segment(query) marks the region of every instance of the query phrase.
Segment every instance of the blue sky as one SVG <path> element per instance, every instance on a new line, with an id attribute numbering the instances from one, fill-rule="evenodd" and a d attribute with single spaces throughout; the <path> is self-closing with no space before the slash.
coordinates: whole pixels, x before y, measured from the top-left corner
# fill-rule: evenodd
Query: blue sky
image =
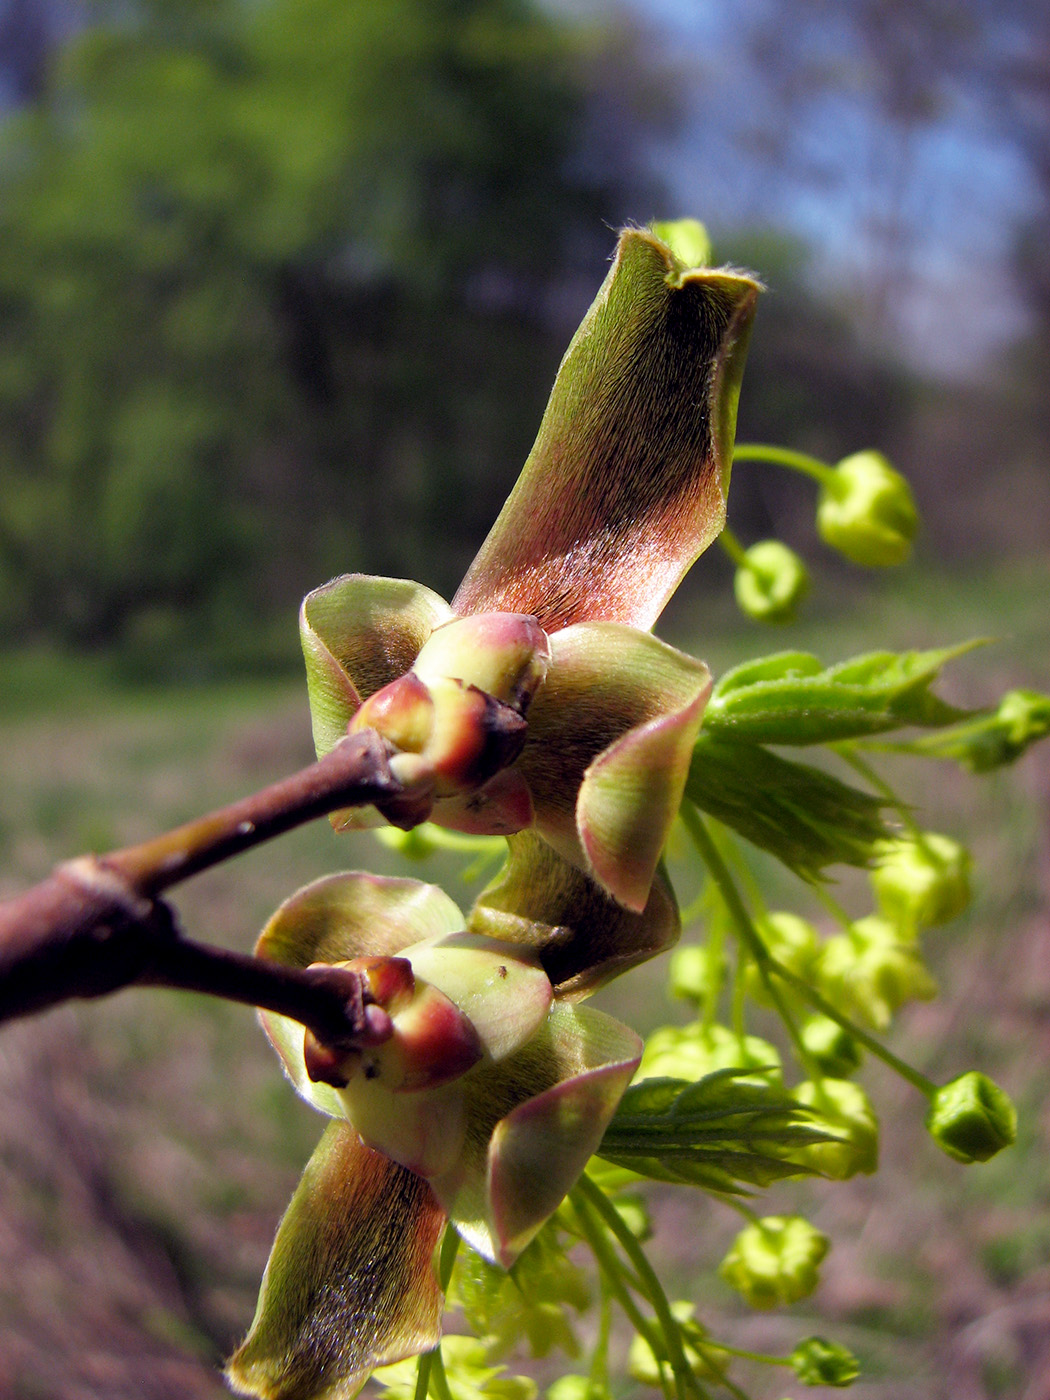
<path id="1" fill-rule="evenodd" d="M 1033 199 L 1026 166 L 991 112 L 964 91 L 954 90 L 940 119 L 910 131 L 875 117 L 859 62 L 856 88 L 802 103 L 788 114 L 762 87 L 740 32 L 746 25 L 788 23 L 797 0 L 627 0 L 683 88 L 685 120 L 680 131 L 653 152 L 680 210 L 706 219 L 716 237 L 742 225 L 776 225 L 799 233 L 819 251 L 823 278 L 916 362 L 948 374 L 970 375 L 989 351 L 1016 336 L 1024 325 L 1024 309 L 1008 267 L 1012 240 Z M 740 159 L 741 138 L 760 146 L 781 142 L 787 160 Z M 841 34 L 829 34 L 828 53 L 841 64 L 850 62 Z"/>

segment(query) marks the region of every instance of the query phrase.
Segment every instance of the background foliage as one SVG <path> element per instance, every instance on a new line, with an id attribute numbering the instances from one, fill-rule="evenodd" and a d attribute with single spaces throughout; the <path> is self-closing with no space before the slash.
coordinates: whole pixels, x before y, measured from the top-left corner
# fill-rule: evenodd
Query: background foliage
<path id="1" fill-rule="evenodd" d="M 0 309 L 0 449 L 5 463 L 0 508 L 1 623 L 10 636 L 30 629 L 86 644 L 126 639 L 140 629 L 230 629 L 350 564 L 403 573 L 425 539 L 440 535 L 448 559 L 469 549 L 502 493 L 502 476 L 526 450 L 562 341 L 546 303 L 575 267 L 608 238 L 602 221 L 620 218 L 629 171 L 590 157 L 586 127 L 588 85 L 607 48 L 606 36 L 562 23 L 517 0 L 394 0 L 391 4 L 175 0 L 124 7 L 58 52 L 38 100 L 7 120 L 0 150 Z"/>
<path id="2" fill-rule="evenodd" d="M 768 282 L 740 420 L 742 436 L 788 441 L 833 460 L 862 441 L 877 443 L 916 481 L 939 555 L 1042 546 L 1050 485 L 1045 444 L 1047 171 L 1050 167 L 1050 38 L 1041 7 L 1014 0 L 1002 25 L 998 6 L 822 0 L 789 26 L 777 22 L 777 4 L 715 13 L 678 4 L 541 8 L 530 0 L 263 0 L 8 1 L 0 10 L 0 91 L 9 101 L 0 129 L 0 641 L 122 646 L 129 666 L 178 673 L 205 642 L 224 651 L 221 667 L 269 665 L 295 648 L 285 620 L 306 588 L 345 568 L 411 575 L 422 552 L 437 588 L 457 580 L 528 448 L 559 354 L 601 275 L 609 223 L 646 220 L 684 202 L 713 225 L 721 255 L 759 270 Z M 807 534 L 777 474 L 757 468 L 737 477 L 733 515 L 742 532 Z M 977 179 L 989 149 L 1011 173 L 992 260 L 966 255 L 965 233 L 997 222 Z M 956 162 L 970 151 L 968 210 Z M 947 275 L 953 274 L 955 320 L 944 321 Z"/>

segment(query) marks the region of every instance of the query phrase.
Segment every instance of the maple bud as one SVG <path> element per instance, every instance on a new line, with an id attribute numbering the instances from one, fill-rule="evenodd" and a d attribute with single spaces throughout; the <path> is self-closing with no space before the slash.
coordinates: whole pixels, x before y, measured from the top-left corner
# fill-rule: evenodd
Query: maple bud
<path id="1" fill-rule="evenodd" d="M 747 549 L 734 575 L 734 591 L 739 608 L 748 616 L 757 621 L 775 624 L 793 622 L 799 605 L 809 590 L 809 578 L 804 564 L 795 552 L 779 541 L 767 539 Z"/>
<path id="2" fill-rule="evenodd" d="M 969 904 L 971 897 L 970 878 L 971 857 L 964 847 L 949 837 L 935 833 L 924 833 L 918 838 L 902 838 L 886 843 L 880 848 L 871 880 L 881 911 L 903 931 L 911 935 L 921 928 L 946 923 L 961 913 Z"/>
<path id="3" fill-rule="evenodd" d="M 422 647 L 413 665 L 413 672 L 429 686 L 440 680 L 453 680 L 475 688 L 523 714 L 546 676 L 550 660 L 550 646 L 547 636 L 533 617 L 505 612 L 493 612 L 459 618 L 437 627 Z"/>
<path id="4" fill-rule="evenodd" d="M 939 1088 L 933 1097 L 926 1121 L 926 1125 L 937 1144 L 950 1156 L 963 1163 L 984 1162 L 1016 1141 L 1017 1113 L 1008 1095 L 988 1077 L 972 1070 Z"/>
<path id="5" fill-rule="evenodd" d="M 893 469 L 883 455 L 874 451 L 864 451 L 842 459 L 821 484 L 817 513 L 818 531 L 826 543 L 852 561 L 866 567 L 886 567 L 901 564 L 909 557 L 919 521 L 911 490 L 905 478 Z"/>
<path id="6" fill-rule="evenodd" d="M 800 1216 L 771 1216 L 750 1224 L 740 1232 L 719 1267 L 720 1276 L 741 1294 L 752 1307 L 766 1309 L 782 1304 L 789 1304 L 811 1295 L 819 1281 L 819 1265 L 830 1248 L 828 1238 Z"/>

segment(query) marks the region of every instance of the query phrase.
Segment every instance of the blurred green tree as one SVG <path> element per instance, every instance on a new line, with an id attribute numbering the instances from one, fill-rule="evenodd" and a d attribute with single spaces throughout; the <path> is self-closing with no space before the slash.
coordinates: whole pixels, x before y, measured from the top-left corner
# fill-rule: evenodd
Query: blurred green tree
<path id="1" fill-rule="evenodd" d="M 443 533 L 453 579 L 530 441 L 563 338 L 550 306 L 622 210 L 633 118 L 625 120 L 617 160 L 588 158 L 588 100 L 610 33 L 560 21 L 520 0 L 138 0 L 113 6 L 59 55 L 40 98 L 0 130 L 0 630 L 10 638 L 42 632 L 89 644 L 140 635 L 176 643 L 185 628 L 226 631 L 236 619 L 287 606 L 311 582 L 348 567 L 409 573 L 428 530 Z"/>

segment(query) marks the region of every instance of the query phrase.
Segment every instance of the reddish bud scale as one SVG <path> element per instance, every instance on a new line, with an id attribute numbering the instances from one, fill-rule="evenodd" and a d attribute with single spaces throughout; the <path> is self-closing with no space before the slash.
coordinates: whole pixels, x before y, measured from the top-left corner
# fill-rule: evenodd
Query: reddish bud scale
<path id="1" fill-rule="evenodd" d="M 483 1048 L 475 1026 L 452 1001 L 431 984 L 421 984 L 411 1004 L 395 1018 L 395 1037 L 377 1053 L 377 1063 L 391 1091 L 401 1093 L 431 1089 L 462 1076 L 483 1057 Z"/>
<path id="2" fill-rule="evenodd" d="M 439 797 L 474 790 L 514 761 L 524 745 L 527 729 L 526 721 L 514 709 L 475 687 L 453 681 L 435 684 L 433 695 L 435 714 L 434 732 L 424 756 L 430 759 L 435 777 L 435 791 Z"/>
<path id="3" fill-rule="evenodd" d="M 319 1041 L 312 1031 L 306 1029 L 304 1039 L 304 1059 L 307 1075 L 312 1082 L 326 1084 L 338 1089 L 345 1088 L 356 1070 L 361 1058 L 361 1051 L 356 1049 L 339 1049 Z"/>
<path id="4" fill-rule="evenodd" d="M 415 979 L 410 961 L 403 957 L 370 956 L 355 959 L 346 965 L 361 976 L 366 993 L 376 1005 L 392 1013 L 411 998 L 415 988 Z"/>
<path id="5" fill-rule="evenodd" d="M 434 722 L 434 708 L 429 689 L 411 670 L 380 689 L 361 705 L 347 727 L 351 733 L 367 728 L 374 729 L 400 752 L 421 753 L 430 738 Z"/>

